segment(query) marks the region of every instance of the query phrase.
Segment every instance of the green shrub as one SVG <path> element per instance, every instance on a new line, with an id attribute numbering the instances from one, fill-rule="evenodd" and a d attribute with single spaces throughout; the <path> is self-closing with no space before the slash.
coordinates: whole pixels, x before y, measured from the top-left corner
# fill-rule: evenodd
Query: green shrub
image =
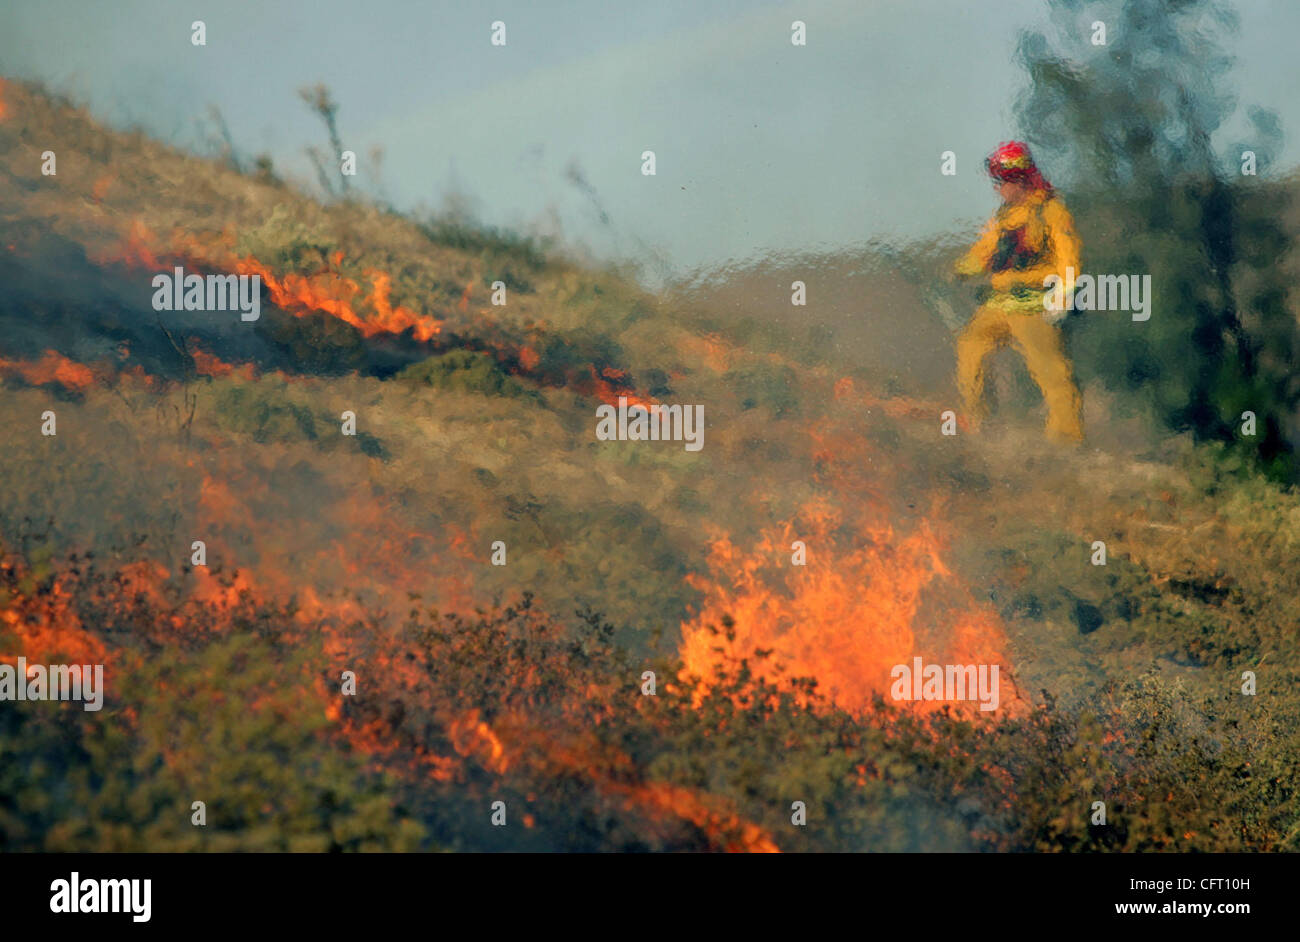
<path id="1" fill-rule="evenodd" d="M 505 372 L 489 354 L 464 350 L 454 350 L 447 353 L 431 357 L 405 368 L 397 374 L 396 380 L 416 387 L 425 386 L 438 389 L 514 398 L 537 398 L 536 393 Z"/>

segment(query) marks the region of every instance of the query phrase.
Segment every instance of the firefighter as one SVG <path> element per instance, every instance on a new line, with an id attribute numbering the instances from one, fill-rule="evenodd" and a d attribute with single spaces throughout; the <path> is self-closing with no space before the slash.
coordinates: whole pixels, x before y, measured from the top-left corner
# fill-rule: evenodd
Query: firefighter
<path id="1" fill-rule="evenodd" d="M 988 158 L 987 168 L 1003 201 L 969 252 L 954 267 L 959 276 L 988 276 L 983 302 L 957 338 L 957 383 L 971 428 L 977 429 L 983 416 L 984 363 L 989 355 L 1008 342 L 1024 357 L 1028 371 L 1041 390 L 1048 410 L 1046 433 L 1054 441 L 1072 443 L 1082 442 L 1081 401 L 1063 345 L 1060 325 L 1068 309 L 1053 308 L 1051 294 L 1045 287 L 1045 278 L 1055 273 L 1065 282 L 1068 268 L 1080 271 L 1080 246 L 1072 219 L 1063 202 L 1036 167 L 1025 143 L 1004 143 Z"/>

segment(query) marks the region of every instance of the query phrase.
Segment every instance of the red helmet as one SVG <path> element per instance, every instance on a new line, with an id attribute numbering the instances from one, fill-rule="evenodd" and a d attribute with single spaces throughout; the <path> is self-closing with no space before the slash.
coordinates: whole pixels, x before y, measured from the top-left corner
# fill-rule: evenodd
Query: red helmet
<path id="1" fill-rule="evenodd" d="M 1011 182 L 1022 183 L 1038 190 L 1050 190 L 1051 186 L 1036 167 L 1027 145 L 1020 141 L 1003 142 L 987 159 L 987 170 L 993 178 L 1002 182 Z"/>

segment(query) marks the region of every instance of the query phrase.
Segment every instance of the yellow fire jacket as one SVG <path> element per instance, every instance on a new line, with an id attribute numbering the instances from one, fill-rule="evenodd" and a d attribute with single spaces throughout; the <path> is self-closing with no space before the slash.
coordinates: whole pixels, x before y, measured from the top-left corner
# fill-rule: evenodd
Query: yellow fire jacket
<path id="1" fill-rule="evenodd" d="M 1041 310 L 1046 278 L 1055 272 L 1064 282 L 1067 268 L 1073 268 L 1076 278 L 1080 272 L 1080 241 L 1076 233 L 1073 219 L 1060 197 L 1046 191 L 1037 191 L 1021 203 L 1002 205 L 993 215 L 968 253 L 956 263 L 955 270 L 964 276 L 989 272 L 991 287 L 1000 300 L 1028 308 L 1036 306 Z"/>

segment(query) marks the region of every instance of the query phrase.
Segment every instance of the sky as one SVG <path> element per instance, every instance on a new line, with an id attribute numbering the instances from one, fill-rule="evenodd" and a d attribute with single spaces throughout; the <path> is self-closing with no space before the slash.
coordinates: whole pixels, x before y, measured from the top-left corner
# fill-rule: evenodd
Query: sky
<path id="1" fill-rule="evenodd" d="M 9 0 L 0 7 L 0 75 L 45 81 L 115 127 L 137 127 L 175 145 L 200 150 L 213 131 L 208 109 L 218 107 L 241 156 L 270 153 L 279 172 L 314 187 L 305 147 L 325 143 L 324 127 L 296 95 L 299 87 L 323 81 L 337 98 L 343 145 L 359 155 L 357 185 L 405 211 L 468 210 L 482 223 L 557 237 L 603 258 L 636 259 L 668 277 L 765 254 L 842 248 L 872 239 L 920 237 L 976 224 L 995 204 L 979 161 L 1013 132 L 1012 101 L 1026 79 L 1013 57 L 1018 31 L 1047 23 L 1044 0 L 652 0 L 201 0 Z M 1277 110 L 1287 138 L 1273 172 L 1300 163 L 1293 38 L 1300 34 L 1300 2 L 1241 0 L 1239 33 L 1224 40 L 1238 61 L 1230 83 L 1240 102 Z M 957 154 L 957 176 L 939 174 L 941 153 Z M 792 21 L 806 23 L 807 46 L 791 45 Z M 191 45 L 191 22 L 206 24 L 207 46 Z M 656 175 L 642 175 L 642 152 L 655 151 Z M 505 22 L 506 45 L 491 45 L 492 23 Z"/>

